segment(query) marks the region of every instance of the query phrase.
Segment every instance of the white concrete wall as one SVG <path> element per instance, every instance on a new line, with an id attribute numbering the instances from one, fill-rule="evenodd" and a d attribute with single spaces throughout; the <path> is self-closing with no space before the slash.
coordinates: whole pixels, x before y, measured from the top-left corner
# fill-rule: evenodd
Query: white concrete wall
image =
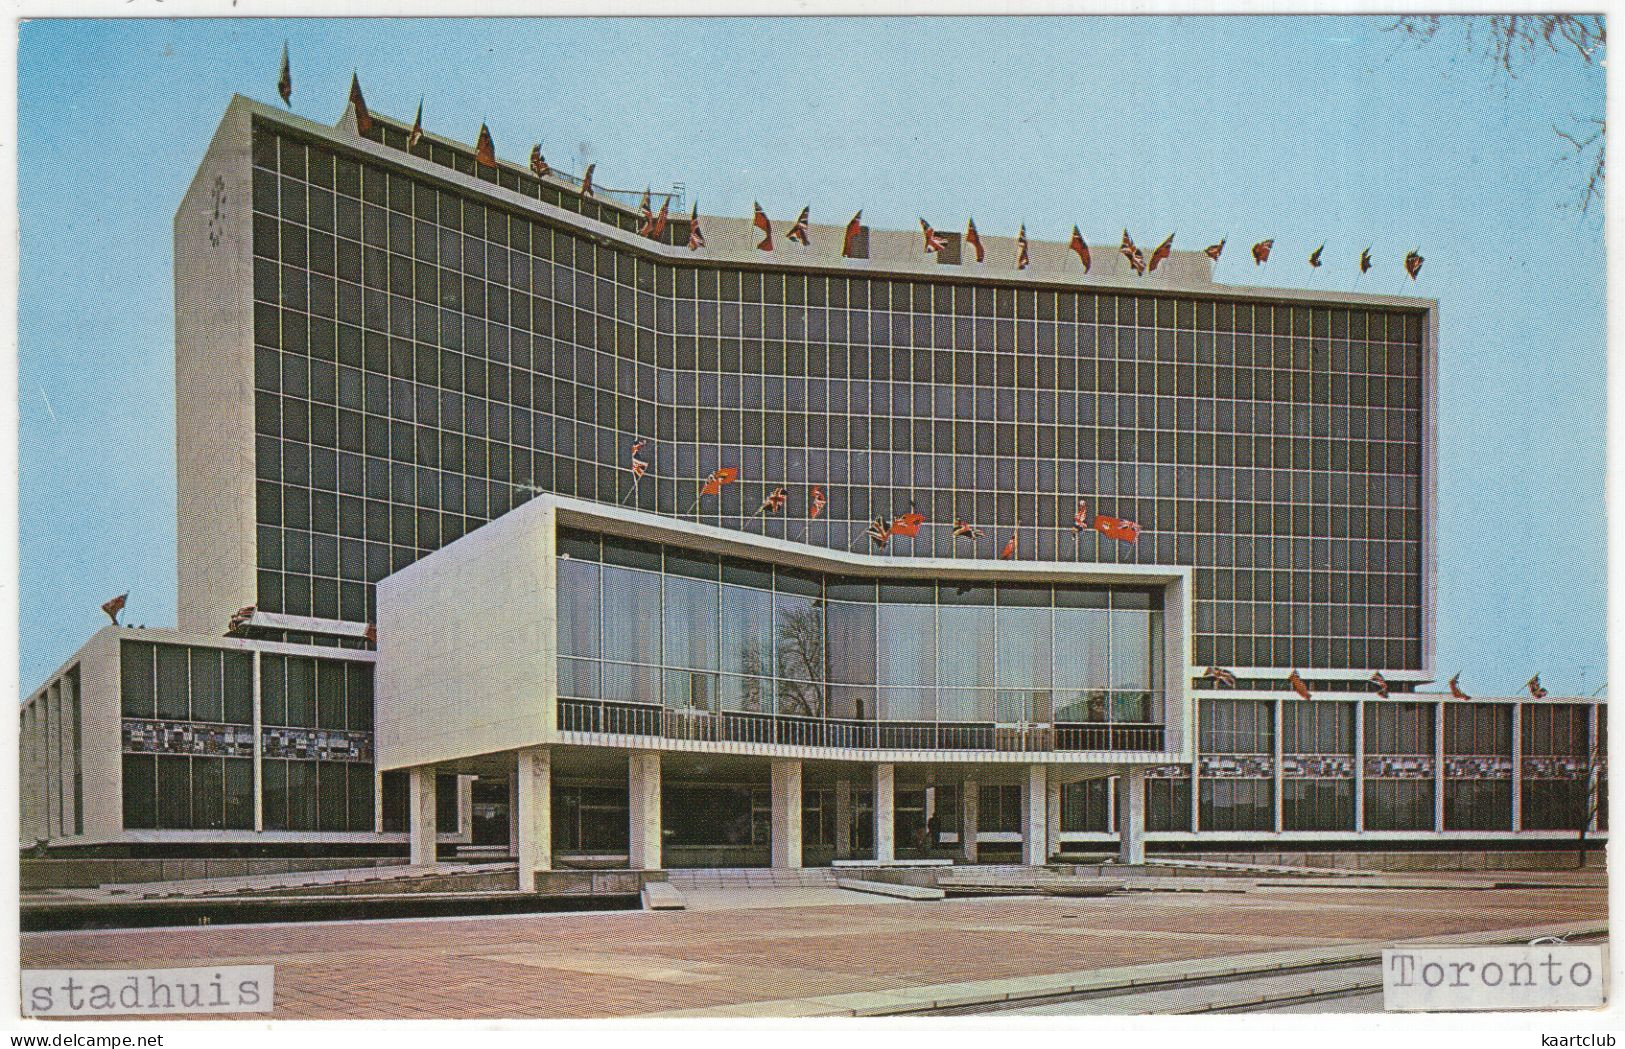
<path id="1" fill-rule="evenodd" d="M 234 610 L 257 602 L 254 459 L 252 205 L 249 107 L 244 99 L 234 99 L 174 217 L 174 284 L 176 331 L 176 393 L 178 625 L 182 630 L 219 635 Z"/>
<path id="2" fill-rule="evenodd" d="M 376 758 L 380 769 L 395 769 L 548 743 L 555 721 L 556 643 L 553 507 L 542 499 L 512 511 L 386 579 L 378 585 L 378 667 L 375 686 Z"/>

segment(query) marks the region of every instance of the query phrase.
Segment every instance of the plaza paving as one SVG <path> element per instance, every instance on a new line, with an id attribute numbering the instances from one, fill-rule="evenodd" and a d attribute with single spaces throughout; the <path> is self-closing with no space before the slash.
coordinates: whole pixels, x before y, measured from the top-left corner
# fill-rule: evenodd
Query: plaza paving
<path id="1" fill-rule="evenodd" d="M 790 1000 L 972 981 L 995 981 L 1104 968 L 1512 929 L 1602 922 L 1606 916 L 1606 891 L 1594 874 L 1538 876 L 1544 887 L 1375 889 L 1308 884 L 1249 892 L 1140 893 L 1092 899 L 1014 898 L 926 902 L 816 898 L 737 901 L 747 906 L 672 912 L 565 913 L 528 916 L 28 934 L 21 938 L 23 968 L 173 967 L 255 963 L 276 965 L 276 1018 L 485 1018 L 630 1016 L 708 1010 L 781 1014 Z"/>

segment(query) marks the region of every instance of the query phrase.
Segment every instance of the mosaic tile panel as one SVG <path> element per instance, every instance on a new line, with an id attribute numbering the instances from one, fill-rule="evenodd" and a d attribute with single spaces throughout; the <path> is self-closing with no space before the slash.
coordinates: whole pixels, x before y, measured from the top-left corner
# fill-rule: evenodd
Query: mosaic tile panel
<path id="1" fill-rule="evenodd" d="M 1428 779 L 1434 776 L 1434 760 L 1432 756 L 1410 755 L 1380 755 L 1365 758 L 1365 775 L 1369 778 L 1396 779 Z"/>
<path id="2" fill-rule="evenodd" d="M 1284 778 L 1313 778 L 1317 779 L 1336 778 L 1352 779 L 1355 774 L 1354 757 L 1347 755 L 1288 754 L 1283 756 L 1282 769 Z"/>
<path id="3" fill-rule="evenodd" d="M 1536 757 L 1523 759 L 1523 777 L 1527 780 L 1576 780 L 1588 778 L 1586 759 L 1575 756 L 1563 757 Z"/>
<path id="4" fill-rule="evenodd" d="M 245 757 L 253 757 L 253 730 L 251 726 L 134 718 L 123 718 L 122 723 L 122 750 L 126 753 L 153 753 Z"/>
<path id="5" fill-rule="evenodd" d="M 335 730 L 277 727 L 263 730 L 263 754 L 268 758 L 310 759 L 347 762 L 370 762 L 372 758 L 372 733 Z"/>
<path id="6" fill-rule="evenodd" d="M 1445 776 L 1451 779 L 1510 779 L 1512 775 L 1512 762 L 1509 756 L 1447 756 L 1445 763 Z"/>
<path id="7" fill-rule="evenodd" d="M 1233 779 L 1273 778 L 1273 759 L 1262 756 L 1246 756 L 1204 755 L 1201 759 L 1200 773 L 1203 778 Z"/>

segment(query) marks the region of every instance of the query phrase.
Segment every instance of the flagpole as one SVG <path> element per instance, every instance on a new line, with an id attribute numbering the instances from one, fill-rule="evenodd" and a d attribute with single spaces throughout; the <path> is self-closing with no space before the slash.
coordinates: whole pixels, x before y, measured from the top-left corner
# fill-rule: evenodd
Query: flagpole
<path id="1" fill-rule="evenodd" d="M 634 477 L 632 484 L 619 500 L 620 505 L 625 505 L 627 498 L 634 494 L 637 490 L 641 477 Z"/>

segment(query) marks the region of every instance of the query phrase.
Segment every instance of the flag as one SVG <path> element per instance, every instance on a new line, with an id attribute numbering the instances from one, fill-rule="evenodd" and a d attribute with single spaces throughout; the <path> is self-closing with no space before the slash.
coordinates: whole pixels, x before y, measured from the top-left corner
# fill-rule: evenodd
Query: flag
<path id="1" fill-rule="evenodd" d="M 842 257 L 854 258 L 855 240 L 862 230 L 861 221 L 861 208 L 852 218 L 847 225 L 843 240 Z"/>
<path id="2" fill-rule="evenodd" d="M 662 207 L 653 220 L 653 227 L 649 234 L 652 239 L 660 239 L 669 224 L 669 205 L 671 197 L 667 195 L 663 201 Z"/>
<path id="3" fill-rule="evenodd" d="M 1227 240 L 1222 238 L 1220 242 L 1210 245 L 1204 249 L 1204 254 L 1215 262 L 1218 261 L 1224 250 Z"/>
<path id="4" fill-rule="evenodd" d="M 1460 674 L 1458 673 L 1450 679 L 1448 683 L 1451 697 L 1458 700 L 1470 700 L 1471 696 L 1464 692 L 1459 685 L 1459 678 Z"/>
<path id="5" fill-rule="evenodd" d="M 583 175 L 579 192 L 581 196 L 590 197 L 594 196 L 593 183 L 593 177 L 595 169 L 595 163 L 590 163 Z"/>
<path id="6" fill-rule="evenodd" d="M 890 527 L 890 534 L 896 536 L 916 537 L 925 522 L 925 516 L 914 511 L 897 516 Z"/>
<path id="7" fill-rule="evenodd" d="M 764 237 L 756 246 L 758 250 L 767 251 L 773 251 L 771 224 L 759 203 L 754 203 L 754 210 L 753 225 L 764 233 Z"/>
<path id="8" fill-rule="evenodd" d="M 1270 252 L 1273 247 L 1273 239 L 1267 239 L 1254 245 L 1252 249 L 1252 255 L 1255 265 L 1261 265 L 1267 262 Z"/>
<path id="9" fill-rule="evenodd" d="M 1169 259 L 1171 255 L 1171 248 L 1174 238 L 1174 234 L 1170 234 L 1154 251 L 1149 260 L 1147 268 L 1149 272 L 1154 272 L 1160 263 Z"/>
<path id="10" fill-rule="evenodd" d="M 1123 255 L 1137 275 L 1143 275 L 1146 271 L 1146 265 L 1143 255 L 1124 228 L 1119 252 Z"/>
<path id="11" fill-rule="evenodd" d="M 1019 230 L 1016 245 L 1017 245 L 1016 266 L 1017 270 L 1024 270 L 1030 266 L 1029 247 L 1023 223 Z"/>
<path id="12" fill-rule="evenodd" d="M 638 457 L 641 450 L 646 446 L 647 442 L 643 440 L 638 440 L 631 446 L 630 455 L 631 463 L 630 467 L 634 478 L 640 478 L 644 475 L 650 464 Z"/>
<path id="13" fill-rule="evenodd" d="M 691 251 L 696 251 L 705 246 L 705 241 L 697 215 L 697 199 L 691 211 L 690 225 L 690 234 L 687 248 Z"/>
<path id="14" fill-rule="evenodd" d="M 1369 246 L 1367 249 L 1363 250 L 1360 257 L 1359 268 L 1361 274 L 1368 272 L 1372 266 L 1372 262 L 1370 254 L 1370 250 Z"/>
<path id="15" fill-rule="evenodd" d="M 127 604 L 128 593 L 126 592 L 109 600 L 101 605 L 101 610 L 110 617 L 114 626 L 119 625 L 118 616 Z"/>
<path id="16" fill-rule="evenodd" d="M 1081 234 L 1079 227 L 1075 225 L 1072 234 L 1068 247 L 1078 255 L 1083 265 L 1085 273 L 1089 273 L 1091 262 L 1089 249 Z"/>
<path id="17" fill-rule="evenodd" d="M 378 639 L 376 625 L 371 623 L 367 624 L 362 637 L 368 642 L 376 645 Z"/>
<path id="18" fill-rule="evenodd" d="M 1089 519 L 1087 511 L 1087 500 L 1080 498 L 1077 505 L 1077 509 L 1074 516 L 1073 530 L 1079 533 L 1083 530 L 1089 527 Z"/>
<path id="19" fill-rule="evenodd" d="M 931 253 L 938 252 L 946 248 L 946 243 L 922 217 L 919 221 L 922 229 L 925 253 Z"/>
<path id="20" fill-rule="evenodd" d="M 1536 699 L 1543 699 L 1548 695 L 1548 691 L 1541 686 L 1539 674 L 1537 673 L 1527 682 L 1526 686 L 1532 697 Z"/>
<path id="21" fill-rule="evenodd" d="M 827 499 L 821 487 L 815 484 L 811 490 L 808 520 L 818 519 L 827 504 Z"/>
<path id="22" fill-rule="evenodd" d="M 999 556 L 1000 560 L 1013 560 L 1017 552 L 1017 535 L 1013 534 L 1003 548 Z"/>
<path id="23" fill-rule="evenodd" d="M 638 236 L 649 236 L 653 228 L 654 214 L 651 205 L 651 190 L 647 186 L 645 192 L 642 196 L 638 208 L 642 223 L 638 230 Z"/>
<path id="24" fill-rule="evenodd" d="M 1309 265 L 1313 268 L 1320 268 L 1322 264 L 1321 257 L 1324 247 L 1324 243 L 1312 252 L 1308 259 Z"/>
<path id="25" fill-rule="evenodd" d="M 1303 700 L 1311 700 L 1312 696 L 1311 692 L 1306 682 L 1299 675 L 1295 669 L 1291 671 L 1287 680 L 1289 685 L 1296 694 Z"/>
<path id="26" fill-rule="evenodd" d="M 804 208 L 790 230 L 786 235 L 789 240 L 798 242 L 805 246 L 810 246 L 810 205 Z"/>
<path id="27" fill-rule="evenodd" d="M 964 241 L 975 249 L 976 261 L 981 264 L 985 259 L 984 247 L 972 218 L 968 223 Z"/>
<path id="28" fill-rule="evenodd" d="M 530 170 L 538 177 L 545 177 L 551 174 L 551 169 L 544 158 L 538 142 L 532 149 L 529 162 Z"/>
<path id="29" fill-rule="evenodd" d="M 867 534 L 871 540 L 877 547 L 884 549 L 887 544 L 890 534 L 883 522 L 877 518 L 868 525 Z"/>
<path id="30" fill-rule="evenodd" d="M 1098 531 L 1112 539 L 1132 543 L 1137 543 L 1141 527 L 1135 522 L 1106 515 L 1097 515 L 1092 526 Z"/>
<path id="31" fill-rule="evenodd" d="M 407 144 L 408 149 L 414 148 L 421 140 L 423 135 L 422 119 L 423 101 L 421 96 L 412 128 L 409 133 Z"/>
<path id="32" fill-rule="evenodd" d="M 1235 675 L 1223 668 L 1215 666 L 1208 666 L 1203 675 L 1203 680 L 1212 680 L 1227 687 L 1234 687 L 1238 684 Z"/>
<path id="33" fill-rule="evenodd" d="M 785 487 L 779 486 L 765 497 L 758 510 L 758 514 L 764 515 L 771 512 L 777 512 L 783 509 L 788 499 L 788 493 Z"/>
<path id="34" fill-rule="evenodd" d="M 1381 698 L 1388 698 L 1389 694 L 1389 684 L 1380 672 L 1375 672 L 1369 680 L 1377 686 L 1376 694 Z"/>
<path id="35" fill-rule="evenodd" d="M 737 468 L 725 467 L 713 471 L 706 480 L 701 495 L 720 495 L 722 487 L 735 481 L 738 474 Z"/>
<path id="36" fill-rule="evenodd" d="M 979 539 L 986 533 L 967 522 L 956 519 L 953 525 L 952 538 L 966 538 Z"/>
<path id="37" fill-rule="evenodd" d="M 236 631 L 246 624 L 256 612 L 256 606 L 251 605 L 240 608 L 228 619 L 228 634 Z"/>
<path id="38" fill-rule="evenodd" d="M 372 129 L 372 119 L 365 103 L 359 83 L 357 74 L 353 73 L 349 99 L 355 111 L 357 133 L 364 135 Z"/>
<path id="39" fill-rule="evenodd" d="M 288 45 L 285 41 L 281 62 L 279 77 L 277 88 L 279 93 L 285 104 L 291 107 L 292 81 Z"/>
<path id="40" fill-rule="evenodd" d="M 497 167 L 497 161 L 493 139 L 486 124 L 482 122 L 476 146 L 476 159 L 479 164 L 489 167 Z"/>
<path id="41" fill-rule="evenodd" d="M 1414 249 L 1405 256 L 1404 263 L 1405 270 L 1410 277 L 1414 281 L 1421 271 L 1424 259 L 1417 250 Z"/>

